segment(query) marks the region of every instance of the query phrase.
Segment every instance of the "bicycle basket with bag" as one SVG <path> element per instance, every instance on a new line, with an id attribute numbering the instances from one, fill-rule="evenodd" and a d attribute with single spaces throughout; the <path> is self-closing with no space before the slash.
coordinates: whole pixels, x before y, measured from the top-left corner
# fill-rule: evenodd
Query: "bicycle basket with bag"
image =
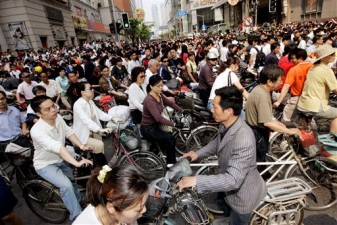
<path id="1" fill-rule="evenodd" d="M 28 147 L 23 147 L 12 142 L 7 145 L 5 149 L 5 152 L 9 157 L 13 164 L 14 164 L 18 166 L 22 165 L 25 161 L 27 161 L 31 159 L 31 149 Z"/>
<path id="2" fill-rule="evenodd" d="M 299 142 L 300 142 L 303 149 L 303 154 L 306 156 L 311 157 L 315 156 L 319 153 L 320 149 L 319 143 L 318 142 L 315 136 L 313 131 L 311 131 L 301 130 L 302 139 L 298 138 Z"/>
<path id="3" fill-rule="evenodd" d="M 158 217 L 162 212 L 166 203 L 171 196 L 170 194 L 169 196 L 170 188 L 171 190 L 170 184 L 167 178 L 163 177 L 155 180 L 150 183 L 149 188 L 149 195 L 148 199 L 146 203 L 146 207 L 147 211 L 143 214 L 143 217 L 154 218 L 154 217 Z"/>

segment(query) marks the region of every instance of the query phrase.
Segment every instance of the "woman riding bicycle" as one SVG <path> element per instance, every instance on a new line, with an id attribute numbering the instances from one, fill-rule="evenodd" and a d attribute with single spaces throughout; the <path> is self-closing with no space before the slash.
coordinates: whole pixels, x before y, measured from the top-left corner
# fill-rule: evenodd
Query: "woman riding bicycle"
<path id="1" fill-rule="evenodd" d="M 134 124 L 139 124 L 141 123 L 143 108 L 143 102 L 147 94 L 146 95 L 146 90 L 143 89 L 142 86 L 144 82 L 145 78 L 145 69 L 142 67 L 136 67 L 132 70 L 131 75 L 131 77 L 132 83 L 129 88 L 129 98 L 128 100 L 131 113 L 131 116 Z"/>
<path id="2" fill-rule="evenodd" d="M 161 125 L 165 125 L 178 128 L 182 128 L 182 124 L 173 122 L 167 119 L 162 116 L 163 111 L 166 110 L 164 107 L 169 106 L 178 111 L 183 111 L 180 107 L 172 101 L 169 100 L 166 96 L 162 94 L 163 84 L 162 78 L 158 75 L 154 75 L 150 77 L 149 82 L 147 89 L 148 94 L 144 100 L 143 105 L 143 110 L 142 117 L 141 126 L 140 130 L 142 135 L 146 138 L 150 140 L 159 142 L 162 149 L 167 157 L 167 163 L 176 163 L 175 152 L 175 139 L 171 133 L 162 130 Z"/>

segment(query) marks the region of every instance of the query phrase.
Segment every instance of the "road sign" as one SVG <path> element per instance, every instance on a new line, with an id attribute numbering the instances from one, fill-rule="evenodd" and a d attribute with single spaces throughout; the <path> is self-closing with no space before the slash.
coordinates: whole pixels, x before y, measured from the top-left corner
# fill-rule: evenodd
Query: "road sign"
<path id="1" fill-rule="evenodd" d="M 206 29 L 206 25 L 204 23 L 202 26 L 202 31 L 205 31 Z"/>
<path id="2" fill-rule="evenodd" d="M 176 14 L 177 17 L 180 17 L 187 16 L 187 11 L 177 11 Z"/>
<path id="3" fill-rule="evenodd" d="M 253 22 L 253 18 L 251 17 L 247 17 L 245 20 L 245 26 L 248 27 L 252 26 Z"/>

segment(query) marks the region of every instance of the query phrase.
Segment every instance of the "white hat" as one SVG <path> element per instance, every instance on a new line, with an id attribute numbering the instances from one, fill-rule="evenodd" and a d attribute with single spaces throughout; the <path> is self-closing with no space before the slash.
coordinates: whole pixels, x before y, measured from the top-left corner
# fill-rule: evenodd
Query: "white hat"
<path id="1" fill-rule="evenodd" d="M 233 45 L 237 45 L 238 43 L 238 41 L 237 40 L 233 40 L 231 44 Z"/>
<path id="2" fill-rule="evenodd" d="M 210 52 L 207 54 L 207 58 L 210 59 L 217 59 L 218 58 L 217 54 L 213 52 Z"/>
<path id="3" fill-rule="evenodd" d="M 320 46 L 316 49 L 315 54 L 315 55 L 317 57 L 310 62 L 314 63 L 330 55 L 335 54 L 335 53 L 337 49 L 333 48 L 331 45 L 327 44 L 324 44 Z"/>

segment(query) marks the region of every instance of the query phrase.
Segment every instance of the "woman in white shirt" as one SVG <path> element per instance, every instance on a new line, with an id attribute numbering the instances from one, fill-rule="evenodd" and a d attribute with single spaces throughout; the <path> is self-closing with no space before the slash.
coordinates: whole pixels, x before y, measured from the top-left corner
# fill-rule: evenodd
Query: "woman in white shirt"
<path id="1" fill-rule="evenodd" d="M 141 217 L 146 211 L 145 204 L 149 195 L 148 188 L 148 182 L 144 175 L 140 173 L 137 169 L 132 166 L 118 166 L 111 168 L 106 165 L 99 171 L 97 170 L 91 177 L 87 184 L 86 198 L 90 204 L 83 211 L 72 224 L 73 225 L 135 225 L 137 224 L 137 219 Z"/>
<path id="2" fill-rule="evenodd" d="M 239 90 L 243 90 L 242 95 L 243 93 L 243 96 L 247 101 L 248 97 L 248 92 L 244 89 L 239 80 L 236 74 L 239 68 L 240 60 L 236 58 L 230 57 L 229 57 L 226 62 L 221 64 L 219 69 L 219 73 L 220 73 L 213 84 L 210 95 L 208 103 L 208 109 L 211 110 L 213 103 L 213 102 L 215 95 L 215 90 L 226 86 L 230 86 L 235 85 Z"/>
<path id="3" fill-rule="evenodd" d="M 143 106 L 143 102 L 147 94 L 146 92 L 147 91 L 142 88 L 142 84 L 144 83 L 145 77 L 145 69 L 142 67 L 135 67 L 131 72 L 131 79 L 132 83 L 129 87 L 129 99 L 128 99 L 130 111 L 131 111 L 131 116 L 134 124 L 140 124 L 142 118 Z"/>

